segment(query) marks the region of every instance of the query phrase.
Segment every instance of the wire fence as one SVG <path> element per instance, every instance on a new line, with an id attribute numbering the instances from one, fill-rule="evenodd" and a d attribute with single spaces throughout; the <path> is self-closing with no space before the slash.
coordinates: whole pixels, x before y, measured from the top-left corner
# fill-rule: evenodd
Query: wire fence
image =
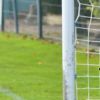
<path id="1" fill-rule="evenodd" d="M 40 0 L 3 0 L 3 8 L 2 12 L 3 15 L 2 28 L 3 26 L 2 31 L 16 33 L 21 34 L 25 34 L 34 36 L 38 37 L 47 38 L 57 39 L 61 39 L 61 29 L 62 25 L 61 16 L 61 4 L 54 4 L 49 2 L 45 2 Z"/>

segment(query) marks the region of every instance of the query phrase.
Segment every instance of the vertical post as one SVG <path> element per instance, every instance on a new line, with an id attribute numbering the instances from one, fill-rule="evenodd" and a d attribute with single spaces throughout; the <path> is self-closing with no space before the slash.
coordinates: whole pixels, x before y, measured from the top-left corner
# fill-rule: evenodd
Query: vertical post
<path id="1" fill-rule="evenodd" d="M 75 70 L 74 66 L 75 68 L 74 61 L 74 0 L 62 0 L 62 50 L 63 48 L 62 53 L 63 58 L 62 56 L 63 70 L 63 76 L 64 88 L 63 86 L 64 91 L 63 89 L 64 95 L 64 100 L 75 100 L 75 91 L 74 93 L 75 86 L 74 88 L 75 84 L 74 82 L 75 80 L 75 76 L 74 71 L 75 73 L 74 68 Z"/>
<path id="2" fill-rule="evenodd" d="M 0 30 L 3 31 L 4 31 L 4 0 L 0 0 Z"/>
<path id="3" fill-rule="evenodd" d="M 0 0 L 0 29 L 1 31 L 2 23 L 2 0 Z"/>
<path id="4" fill-rule="evenodd" d="M 37 14 L 38 26 L 38 30 L 39 38 L 43 38 L 43 34 L 42 21 L 42 0 L 37 0 Z"/>
<path id="5" fill-rule="evenodd" d="M 14 12 L 15 24 L 16 33 L 19 33 L 19 29 L 18 18 L 18 9 L 17 0 L 14 0 L 13 6 L 14 10 Z"/>

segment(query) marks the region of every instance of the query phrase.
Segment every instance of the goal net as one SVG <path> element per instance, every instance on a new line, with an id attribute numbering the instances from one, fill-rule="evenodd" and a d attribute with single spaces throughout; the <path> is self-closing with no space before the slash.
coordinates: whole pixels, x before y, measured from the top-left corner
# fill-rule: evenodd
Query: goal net
<path id="1" fill-rule="evenodd" d="M 100 0 L 75 0 L 75 11 L 76 17 L 75 24 L 75 36 L 76 48 L 75 52 L 76 58 L 75 56 L 76 68 L 76 100 L 100 100 Z"/>

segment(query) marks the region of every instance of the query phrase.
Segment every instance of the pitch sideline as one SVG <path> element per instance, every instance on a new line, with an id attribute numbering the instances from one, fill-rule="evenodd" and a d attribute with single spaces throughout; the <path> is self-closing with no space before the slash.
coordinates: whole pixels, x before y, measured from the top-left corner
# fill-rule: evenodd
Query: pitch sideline
<path id="1" fill-rule="evenodd" d="M 10 97 L 14 100 L 26 100 L 21 97 L 17 95 L 9 89 L 0 87 L 0 93 L 4 93 L 3 94 Z"/>

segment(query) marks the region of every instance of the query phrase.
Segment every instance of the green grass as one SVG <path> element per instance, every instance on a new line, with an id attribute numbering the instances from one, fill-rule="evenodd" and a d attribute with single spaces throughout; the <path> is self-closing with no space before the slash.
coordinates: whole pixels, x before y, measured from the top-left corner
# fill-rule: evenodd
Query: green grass
<path id="1" fill-rule="evenodd" d="M 0 88 L 6 89 L 10 90 L 7 92 L 11 92 L 21 97 L 25 100 L 63 100 L 62 97 L 62 62 L 61 45 L 55 43 L 51 43 L 45 40 L 38 40 L 34 39 L 34 40 L 29 39 L 26 37 L 15 36 L 5 35 L 0 35 Z M 80 66 L 81 65 L 77 66 L 77 75 L 80 76 L 86 76 L 88 75 L 88 70 L 87 72 L 88 65 Z M 79 88 L 87 88 L 88 86 L 88 78 L 86 77 L 82 77 L 84 78 L 77 78 L 78 89 Z M 89 80 L 90 80 L 90 85 L 89 83 L 90 88 L 100 88 L 100 79 L 99 77 L 95 78 L 91 77 Z M 78 90 L 78 100 L 87 100 L 88 96 L 88 89 L 84 89 L 82 90 Z M 79 53 L 77 53 L 77 63 L 84 64 L 88 63 L 87 62 L 87 54 Z M 99 66 L 92 65 L 94 66 L 90 66 L 89 72 L 90 76 L 99 76 L 99 69 L 98 71 Z M 90 90 L 90 98 L 95 99 L 100 99 L 100 90 L 94 89 L 95 90 Z M 0 93 L 0 100 L 13 100 L 12 96 L 6 93 L 7 91 Z M 97 55 L 92 55 L 89 60 L 90 64 L 99 64 L 99 56 Z M 85 50 L 83 47 L 81 50 Z"/>
<path id="2" fill-rule="evenodd" d="M 77 76 L 84 76 L 82 77 L 78 77 L 77 80 L 77 84 L 78 88 L 85 88 L 83 89 L 79 89 L 77 93 L 78 93 L 78 100 L 88 100 L 88 96 L 89 94 L 90 98 L 89 100 L 100 100 L 100 70 L 99 72 L 100 64 L 100 60 L 99 62 L 100 58 L 100 55 L 95 53 L 100 53 L 97 51 L 95 52 L 92 53 L 94 54 L 90 54 L 89 57 L 88 54 L 86 53 L 77 53 L 77 63 L 82 64 L 84 64 L 82 65 L 78 65 L 77 68 Z M 90 89 L 89 90 L 88 92 L 88 85 Z M 91 64 L 89 65 L 84 65 L 85 64 Z M 87 52 L 85 51 L 83 50 L 83 52 Z M 88 56 L 89 58 L 89 59 L 88 61 Z M 92 77 L 87 77 L 90 76 Z"/>
<path id="3" fill-rule="evenodd" d="M 5 35 L 6 36 L 0 35 L 0 88 L 8 89 L 12 92 L 16 94 L 18 96 L 20 96 L 26 100 L 62 100 L 62 79 L 61 56 L 61 46 L 57 44 L 53 44 L 48 42 L 48 41 L 39 40 L 23 39 L 21 37 L 11 36 L 12 37 Z M 13 100 L 13 98 L 5 93 L 0 93 L 0 100 Z"/>

